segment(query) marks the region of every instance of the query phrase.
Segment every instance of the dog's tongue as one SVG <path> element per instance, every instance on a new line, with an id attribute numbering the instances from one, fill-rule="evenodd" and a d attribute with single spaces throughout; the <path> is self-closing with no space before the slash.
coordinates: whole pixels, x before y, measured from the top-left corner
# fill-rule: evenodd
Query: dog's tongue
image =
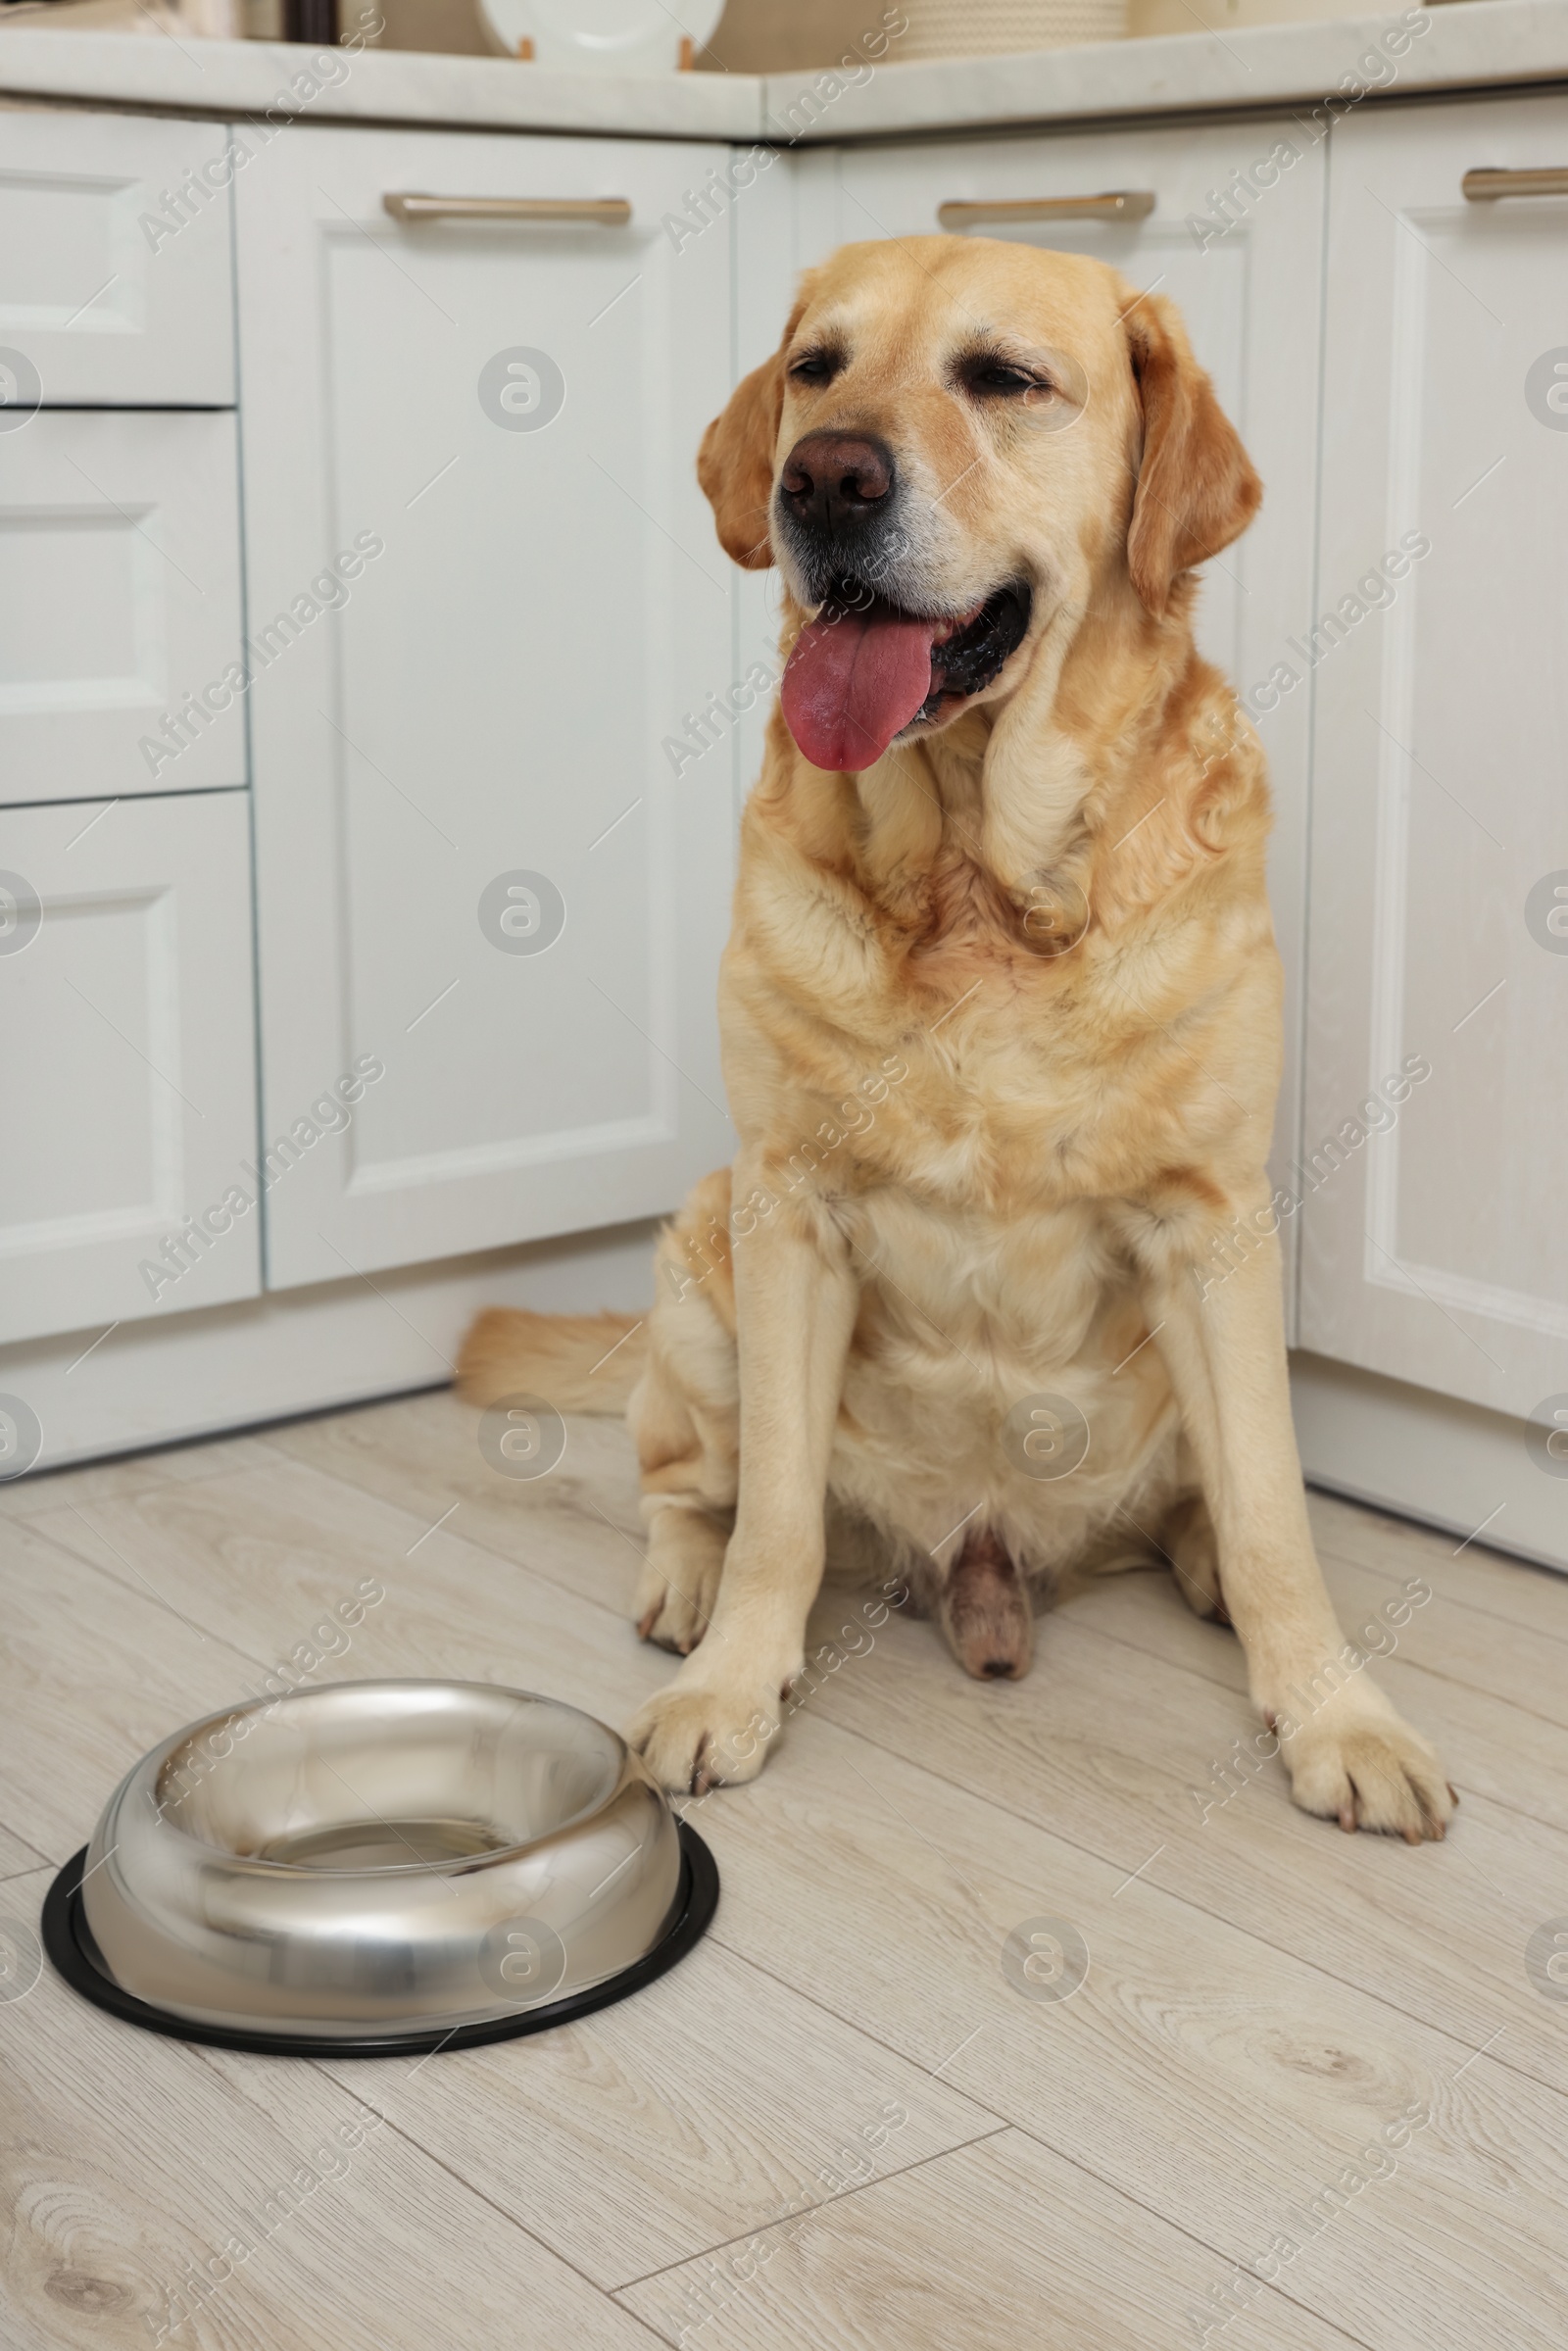
<path id="1" fill-rule="evenodd" d="M 871 766 L 926 701 L 931 688 L 931 653 L 936 624 L 884 610 L 816 619 L 801 632 L 782 680 L 781 705 L 793 738 L 808 759 L 818 768 L 856 772 Z"/>

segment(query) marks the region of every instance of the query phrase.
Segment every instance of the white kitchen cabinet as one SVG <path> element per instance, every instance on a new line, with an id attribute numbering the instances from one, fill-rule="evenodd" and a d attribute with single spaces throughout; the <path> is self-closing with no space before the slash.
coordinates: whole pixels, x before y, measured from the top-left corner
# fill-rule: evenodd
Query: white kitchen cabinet
<path id="1" fill-rule="evenodd" d="M 21 429 L 0 432 L 0 802 L 12 804 L 184 791 L 244 784 L 246 768 L 242 696 L 239 519 L 234 418 L 224 413 L 75 412 L 35 414 Z"/>
<path id="2" fill-rule="evenodd" d="M 1445 1432 L 1473 1403 L 1549 1423 L 1567 1384 L 1568 1249 L 1552 1218 L 1568 961 L 1568 848 L 1560 785 L 1568 431 L 1567 198 L 1463 199 L 1466 170 L 1568 166 L 1568 98 L 1517 96 L 1349 109 L 1325 142 L 1300 116 L 790 149 L 726 206 L 701 196 L 731 151 L 683 141 L 377 129 L 303 120 L 250 149 L 231 191 L 222 124 L 28 106 L 0 110 L 0 1088 L 11 1145 L 0 1167 L 0 1387 L 52 1398 L 53 1443 L 77 1452 L 232 1418 L 266 1334 L 269 1410 L 294 1397 L 297 1333 L 321 1332 L 322 1402 L 411 1376 L 379 1365 L 356 1319 L 368 1303 L 405 1342 L 433 1315 L 432 1369 L 491 1279 L 563 1305 L 517 1242 L 599 1230 L 603 1257 L 730 1151 L 711 1000 L 728 914 L 734 790 L 755 780 L 761 718 L 696 723 L 776 639 L 776 581 L 736 575 L 716 546 L 691 459 L 735 379 L 776 345 L 797 271 L 848 239 L 935 232 L 942 204 L 1149 192 L 1147 218 L 975 225 L 1097 256 L 1176 299 L 1266 482 L 1262 516 L 1206 573 L 1200 639 L 1237 684 L 1269 752 L 1279 810 L 1271 884 L 1293 1004 L 1275 1162 L 1302 1195 L 1300 1333 L 1320 1383 L 1446 1390 Z M 1458 1524 L 1486 1512 L 1501 1436 L 1438 1505 L 1421 1477 L 1374 1474 L 1319 1430 L 1315 1474 Z M 393 218 L 385 196 L 627 203 L 631 219 Z M 1502 1528 L 1541 1557 L 1564 1548 L 1515 1493 Z M 407 1314 L 355 1276 L 407 1266 Z M 261 1003 L 252 1004 L 252 826 Z M 1310 1052 L 1297 1060 L 1307 944 Z"/>
<path id="3" fill-rule="evenodd" d="M 1338 126 L 1330 220 L 1318 624 L 1288 656 L 1315 695 L 1307 1102 L 1301 1338 L 1318 1352 L 1523 1417 L 1568 1391 L 1568 1228 L 1560 1209 L 1568 1152 L 1568 808 L 1562 775 L 1568 704 L 1563 646 L 1568 572 L 1568 196 L 1465 200 L 1466 171 L 1568 167 L 1568 100 L 1520 98 L 1358 114 Z M 1426 1070 L 1395 1108 L 1366 1109 L 1411 1056 Z"/>
<path id="4" fill-rule="evenodd" d="M 270 1222 L 270 1282 L 282 1288 L 662 1212 L 731 1148 L 716 1052 L 715 975 L 727 919 L 732 831 L 725 755 L 684 759 L 666 748 L 733 675 L 731 580 L 692 469 L 699 438 L 730 385 L 730 241 L 722 224 L 677 240 L 662 224 L 727 151 L 631 141 L 454 136 L 299 126 L 237 190 L 241 369 L 257 840 L 265 1128 L 281 1135 L 358 1055 L 384 1062 L 342 1150 L 309 1157 L 278 1194 Z M 630 203 L 630 221 L 389 217 L 383 197 L 402 193 Z"/>
<path id="5" fill-rule="evenodd" d="M 799 261 L 813 261 L 835 241 L 938 234 L 943 204 L 1076 199 L 1122 192 L 1154 200 L 1143 219 L 1054 218 L 1037 222 L 979 221 L 972 233 L 1080 253 L 1105 262 L 1140 289 L 1156 289 L 1173 300 L 1266 485 L 1262 512 L 1242 541 L 1205 565 L 1198 618 L 1199 643 L 1240 690 L 1268 753 L 1277 810 L 1269 869 L 1275 927 L 1288 981 L 1287 1053 L 1275 1131 L 1275 1164 L 1282 1169 L 1297 1150 L 1299 1103 L 1308 741 L 1306 697 L 1258 702 L 1253 693 L 1310 612 L 1325 142 L 1304 118 L 852 149 L 837 157 L 837 204 L 832 203 L 820 164 L 802 179 L 797 203 Z"/>
<path id="6" fill-rule="evenodd" d="M 0 1086 L 8 1142 L 0 1160 L 0 1343 L 213 1305 L 259 1292 L 256 1147 L 248 824 L 243 792 L 184 797 L 14 809 L 0 813 Z M 248 1210 L 227 1198 L 234 1186 L 251 1196 Z"/>
<path id="7" fill-rule="evenodd" d="M 86 112 L 0 109 L 0 430 L 8 409 L 34 405 L 229 405 L 234 398 L 228 135 L 223 124 Z M 276 132 L 246 127 L 239 136 L 256 157 Z"/>

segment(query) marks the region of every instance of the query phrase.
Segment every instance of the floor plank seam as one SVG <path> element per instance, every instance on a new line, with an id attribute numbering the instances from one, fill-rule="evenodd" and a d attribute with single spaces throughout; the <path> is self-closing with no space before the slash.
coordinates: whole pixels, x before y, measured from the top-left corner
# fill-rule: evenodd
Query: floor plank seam
<path id="1" fill-rule="evenodd" d="M 924 2072 L 927 2079 L 937 2079 L 938 2069 L 923 2069 L 921 2062 L 864 2026 L 863 2022 L 848 2016 L 820 1996 L 790 1981 L 743 1950 L 724 1941 L 716 1932 L 710 1929 L 710 1939 L 750 1969 L 807 2002 L 839 2025 L 849 2027 L 875 2047 L 880 2048 L 900 2062 Z M 951 2083 L 947 2085 L 956 2094 L 1003 2127 L 1012 2127 L 1010 2118 L 968 2090 L 958 2090 Z"/>
<path id="2" fill-rule="evenodd" d="M 488 1560 L 535 1578 L 590 1607 L 622 1629 L 631 1624 L 627 1612 L 544 1567 L 499 1548 L 479 1537 L 453 1529 L 452 1538 Z M 292 1454 L 281 1455 L 291 1466 L 309 1476 L 321 1478 L 338 1487 L 346 1496 L 371 1500 L 412 1526 L 417 1526 L 416 1514 L 372 1484 L 349 1477 L 341 1472 Z M 605 1518 L 604 1522 L 612 1531 L 621 1535 L 642 1559 L 647 1556 L 643 1547 L 629 1532 Z M 434 1531 L 427 1527 L 420 1529 L 421 1537 Z M 454 1507 L 461 1508 L 463 1496 Z M 177 1482 L 170 1482 L 177 1491 Z"/>
<path id="3" fill-rule="evenodd" d="M 451 2179 L 461 2191 L 488 2208 L 550 2260 L 557 2261 L 602 2299 L 613 2299 L 613 2290 L 603 2285 L 569 2258 L 470 2180 L 464 2178 L 445 2157 L 418 2138 L 411 2129 L 377 2107 L 373 2100 L 342 2082 L 322 2060 L 304 2058 L 295 2060 L 339 2093 L 378 2116 L 381 2126 Z M 218 2078 L 244 2098 L 246 2104 L 271 2122 L 267 2110 L 210 2059 L 199 2044 L 179 2043 L 204 2062 Z M 645 2321 L 637 2319 L 647 2331 L 657 2333 Z"/>
<path id="4" fill-rule="evenodd" d="M 1410 1669 L 1446 1682 L 1493 1702 L 1526 1714 L 1554 1728 L 1568 1729 L 1568 1715 L 1559 1717 L 1542 1714 L 1539 1710 L 1515 1701 L 1512 1697 L 1505 1700 L 1471 1681 L 1467 1681 L 1429 1659 L 1404 1655 L 1396 1660 Z M 1528 1641 L 1534 1646 L 1544 1640 L 1563 1650 L 1565 1685 L 1568 1685 L 1568 1641 L 1480 1609 L 1470 1603 L 1433 1590 L 1433 1599 L 1465 1615 L 1485 1616 L 1487 1622 L 1503 1628 L 1518 1641 Z M 1143 1648 L 1122 1634 L 1112 1632 L 1091 1620 L 1074 1618 L 1083 1630 L 1096 1632 L 1103 1638 L 1119 1640 L 1130 1646 Z M 1380 1573 L 1361 1567 L 1360 1563 L 1338 1560 L 1334 1563 L 1350 1567 L 1361 1573 Z M 1380 1664 L 1397 1655 L 1393 1648 L 1372 1660 Z M 1073 1604 L 1069 1599 L 1059 1611 L 1065 1619 Z M 1149 1647 L 1142 1653 L 1162 1657 L 1162 1652 Z M 1196 1673 L 1201 1669 L 1191 1665 L 1184 1669 Z M 1180 1660 L 1169 1661 L 1180 1666 Z"/>
<path id="5" fill-rule="evenodd" d="M 0 1816 L 0 1832 L 9 1837 L 18 1847 L 34 1855 L 34 1861 L 19 1871 L 10 1871 L 9 1876 L 27 1874 L 30 1869 L 59 1866 L 35 1841 L 13 1827 L 8 1817 Z"/>
<path id="6" fill-rule="evenodd" d="M 1485 1596 L 1462 1595 L 1431 1585 L 1434 1598 L 1507 1630 L 1516 1636 L 1546 1640 L 1568 1645 L 1568 1636 L 1544 1632 L 1525 1621 L 1487 1604 Z M 1408 1580 L 1390 1568 L 1378 1566 L 1323 1543 L 1316 1545 L 1320 1561 L 1398 1587 Z M 1568 1576 L 1561 1571 L 1535 1568 L 1533 1573 L 1561 1587 L 1568 1587 Z M 1532 1562 L 1509 1559 L 1499 1563 L 1508 1570 L 1519 1573 L 1532 1572 Z M 1411 1571 L 1429 1583 L 1430 1579 L 1421 1573 L 1423 1564 L 1437 1567 L 1453 1564 L 1451 1556 L 1444 1562 L 1415 1562 Z M 1568 1589 L 1561 1595 L 1568 1603 Z"/>
<path id="7" fill-rule="evenodd" d="M 1192 2242 L 1214 2256 L 1217 2262 L 1235 2264 L 1223 2250 L 1196 2232 L 1192 2228 L 1148 2203 L 1121 2180 L 1101 2171 L 1078 2155 L 1043 2136 L 1039 2131 L 987 2105 L 983 2099 L 976 2098 L 971 2091 L 964 2089 L 956 2093 L 980 2107 L 982 2111 L 995 2115 L 1002 2131 L 1016 2131 L 1042 2146 L 1058 2159 L 1068 2163 L 1081 2173 L 1149 2213 L 1155 2219 L 1177 2229 Z M 800 1990 L 799 1986 L 789 1984 L 788 1980 L 780 1977 L 758 1961 L 726 1944 L 732 1956 L 744 1959 L 760 1973 L 791 1989 Z M 1374 2351 L 1374 2347 L 1362 2344 L 1360 2337 L 1352 2334 L 1336 2321 L 1325 2320 L 1325 2314 L 1304 2305 L 1299 2306 L 1307 2309 L 1307 2315 L 1322 2320 L 1331 2325 L 1348 2341 L 1357 2344 L 1360 2351 Z M 867 2033 L 863 2026 L 856 2025 L 858 2030 L 906 2063 L 919 2063 L 894 2045 L 883 2041 L 880 2035 Z M 802 1992 L 801 1996 L 806 1997 L 840 2024 L 853 2022 L 832 2006 L 809 1993 Z M 959 2143 L 966 2145 L 978 2144 L 1000 2133 L 995 2131 L 977 2134 L 974 2139 Z M 903 2168 L 910 2172 L 937 2158 L 931 2157 Z M 616 2288 L 617 2293 L 644 2280 L 629 2280 L 627 2288 Z M 1297 2302 L 1297 2297 L 1287 2294 L 1281 2298 L 1289 2302 Z M 721 2251 L 725 2248 L 721 2245 L 707 2249 L 710 2252 Z M 902 2173 L 884 2175 L 890 2179 L 901 2177 Z M 866 2181 L 863 2186 L 875 2185 L 875 2181 Z M 946 2152 L 957 2152 L 956 2146 Z M 677 2268 L 682 2265 L 668 2265 Z"/>
<path id="8" fill-rule="evenodd" d="M 1147 1882 L 1151 1890 L 1243 1936 L 1354 1994 L 1375 2001 L 1391 2013 L 1452 2041 L 1452 2030 L 1414 2010 L 1405 2008 L 1383 1991 L 1341 1975 L 1329 1967 L 1183 1893 L 1154 1880 Z M 974 1788 L 928 1762 L 917 1762 L 865 1732 L 827 1716 L 837 1730 L 851 1732 L 870 1747 L 928 1775 L 969 1799 L 979 1801 L 1039 1834 L 1051 1836 L 1086 1857 L 1120 1871 L 1125 1865 L 1067 1833 L 1059 1823 L 1047 1822 L 1003 1803 L 986 1791 Z M 1492 2062 L 1568 2101 L 1568 2090 L 1545 2077 L 1501 2057 Z"/>
<path id="9" fill-rule="evenodd" d="M 49 1874 L 57 1869 L 58 1865 L 47 1860 L 19 1869 L 0 1874 L 0 1885 L 15 1885 L 26 1878 Z"/>
<path id="10" fill-rule="evenodd" d="M 1195 1665 L 1189 1665 L 1107 1628 L 1080 1620 L 1075 1625 L 1075 1631 L 1109 1643 L 1169 1670 L 1179 1671 L 1245 1701 L 1245 1694 L 1225 1680 Z M 1400 1661 L 1406 1669 L 1464 1690 L 1513 1714 L 1521 1714 L 1554 1731 L 1568 1732 L 1568 1725 L 1512 1700 L 1506 1701 L 1429 1665 L 1407 1658 Z M 1460 1776 L 1453 1783 L 1463 1791 L 1536 1825 L 1555 1836 L 1568 1834 L 1562 1824 L 1479 1787 Z"/>
<path id="11" fill-rule="evenodd" d="M 1393 1504 L 1371 1501 L 1352 1492 L 1305 1478 L 1302 1484 L 1307 1496 L 1320 1495 L 1325 1500 L 1355 1511 L 1363 1520 L 1409 1530 L 1412 1535 L 1440 1546 L 1458 1530 L 1415 1517 Z M 1510 1569 L 1523 1568 L 1539 1575 L 1563 1575 L 1562 1571 L 1537 1557 L 1513 1552 L 1467 1539 L 1484 1558 Z"/>
<path id="12" fill-rule="evenodd" d="M 1122 1632 L 1111 1632 L 1103 1625 L 1091 1625 L 1080 1618 L 1074 1621 L 1074 1632 L 1088 1635 L 1097 1641 L 1112 1641 L 1135 1657 L 1144 1657 L 1175 1674 L 1188 1674 L 1213 1690 L 1224 1690 L 1250 1704 L 1245 1692 L 1216 1674 L 1209 1674 L 1197 1664 L 1186 1664 L 1178 1657 L 1170 1657 L 1158 1648 L 1145 1648 L 1143 1641 L 1135 1641 Z M 1425 1674 L 1430 1681 L 1439 1681 L 1454 1690 L 1463 1690 L 1512 1714 L 1524 1714 L 1535 1723 L 1544 1723 L 1547 1731 L 1568 1731 L 1568 1720 L 1560 1724 L 1552 1714 L 1541 1714 L 1514 1699 L 1503 1699 L 1491 1690 L 1479 1690 L 1473 1681 L 1460 1681 L 1455 1674 L 1444 1674 L 1436 1664 L 1417 1664 L 1414 1657 L 1400 1657 L 1406 1674 Z M 1466 1780 L 1455 1780 L 1455 1786 L 1488 1803 L 1494 1803 L 1506 1813 L 1514 1813 L 1558 1837 L 1568 1834 L 1557 1820 L 1547 1820 L 1543 1813 L 1533 1813 L 1520 1803 L 1509 1803 L 1507 1796 L 1497 1796 Z"/>
<path id="13" fill-rule="evenodd" d="M 238 1645 L 229 1634 L 184 1615 L 148 1589 L 144 1589 L 87 1554 L 62 1536 L 34 1524 L 29 1524 L 28 1533 L 32 1539 L 61 1553 L 147 1607 L 157 1608 L 161 1606 L 198 1633 L 204 1641 L 213 1641 L 245 1664 L 260 1666 L 264 1672 L 268 1670 L 263 1661 Z M 108 1538 L 99 1537 L 109 1549 Z M 92 1532 L 90 1521 L 84 1521 Z"/>
<path id="14" fill-rule="evenodd" d="M 1016 2129 L 1004 2118 L 994 2129 L 931 2153 L 892 2172 L 885 2173 L 825 2197 L 802 2215 L 781 2217 L 742 2231 L 637 2278 L 625 2280 L 610 2291 L 615 2301 L 646 2284 L 678 2272 L 693 2262 L 706 2260 L 755 2236 L 764 2235 L 795 2218 L 814 2219 L 877 2188 L 905 2179 Z"/>
<path id="15" fill-rule="evenodd" d="M 1398 1660 L 1407 1670 L 1466 1692 L 1512 1715 L 1522 1715 L 1557 1732 L 1568 1732 L 1568 1714 L 1553 1717 L 1512 1695 L 1506 1698 L 1429 1660 L 1406 1657 Z M 1520 1636 L 1534 1646 L 1548 1637 L 1519 1628 Z M 1564 1683 L 1568 1685 L 1568 1647 L 1564 1647 Z"/>
<path id="16" fill-rule="evenodd" d="M 489 1560 L 531 1576 L 590 1606 L 618 1627 L 630 1627 L 630 1613 L 544 1567 L 501 1549 L 473 1535 L 455 1535 L 457 1539 Z M 605 1524 L 613 1532 L 618 1533 L 646 1564 L 646 1551 L 630 1533 L 606 1519 Z M 363 1494 L 373 1491 L 346 1482 L 346 1492 Z M 401 1509 L 401 1505 L 386 1503 L 388 1507 Z M 385 1496 L 375 1495 L 376 1499 L 385 1502 Z"/>
<path id="17" fill-rule="evenodd" d="M 1059 2160 L 1066 2161 L 1115 2194 L 1143 2210 L 1234 2272 L 1244 2264 L 1221 2250 L 1183 2222 L 1147 2203 L 1124 2183 L 1066 2153 L 1027 2125 L 1015 2124 L 1010 2127 Z M 1366 2344 L 1363 2338 L 1321 2310 L 1301 2301 L 1298 2296 L 1281 2291 L 1274 2281 L 1259 2280 L 1270 2294 L 1302 2311 L 1303 2315 L 1331 2327 L 1344 2341 L 1356 2345 L 1358 2351 L 1379 2351 L 1377 2346 Z"/>

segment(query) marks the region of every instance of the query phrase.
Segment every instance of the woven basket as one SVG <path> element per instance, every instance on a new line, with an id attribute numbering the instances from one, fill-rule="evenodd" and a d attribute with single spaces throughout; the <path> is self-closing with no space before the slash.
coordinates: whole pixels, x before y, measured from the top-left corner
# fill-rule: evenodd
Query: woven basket
<path id="1" fill-rule="evenodd" d="M 889 53 L 900 62 L 948 57 L 1021 53 L 1123 38 L 1127 32 L 1128 0 L 899 0 L 909 26 Z"/>

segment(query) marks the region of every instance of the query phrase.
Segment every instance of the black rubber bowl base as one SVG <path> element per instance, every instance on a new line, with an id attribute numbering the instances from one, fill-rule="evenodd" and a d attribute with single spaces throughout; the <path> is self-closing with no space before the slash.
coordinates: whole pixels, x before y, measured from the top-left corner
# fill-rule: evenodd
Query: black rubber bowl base
<path id="1" fill-rule="evenodd" d="M 88 1848 L 84 1847 L 60 1870 L 45 1897 L 40 1939 L 55 1969 L 75 1991 L 106 2012 L 142 2029 L 181 2040 L 253 2053 L 341 2058 L 426 2055 L 533 2034 L 586 2016 L 625 1998 L 662 1976 L 693 1948 L 706 1932 L 715 1912 L 720 1887 L 716 1864 L 709 1847 L 689 1824 L 679 1823 L 682 1867 L 673 1919 L 663 1937 L 651 1951 L 617 1975 L 589 1988 L 511 2017 L 441 2031 L 424 2028 L 367 2039 L 244 2031 L 204 2024 L 170 2014 L 122 1989 L 96 1959 L 79 1892 Z"/>

